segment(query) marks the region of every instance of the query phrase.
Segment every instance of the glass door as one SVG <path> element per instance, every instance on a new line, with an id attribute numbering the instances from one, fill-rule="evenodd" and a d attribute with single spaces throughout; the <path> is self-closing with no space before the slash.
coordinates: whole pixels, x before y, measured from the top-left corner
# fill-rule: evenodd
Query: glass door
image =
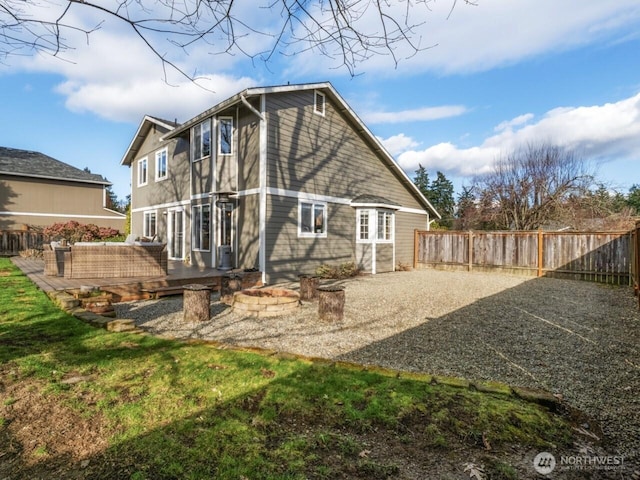
<path id="1" fill-rule="evenodd" d="M 171 260 L 183 260 L 184 256 L 184 213 L 183 209 L 175 209 L 173 210 L 169 210 L 168 215 L 169 219 L 168 226 L 168 255 Z"/>

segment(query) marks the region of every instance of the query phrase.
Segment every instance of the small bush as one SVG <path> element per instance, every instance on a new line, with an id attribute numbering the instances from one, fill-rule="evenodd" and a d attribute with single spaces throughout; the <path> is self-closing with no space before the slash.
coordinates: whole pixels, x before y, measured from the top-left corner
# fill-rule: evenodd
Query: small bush
<path id="1" fill-rule="evenodd" d="M 316 275 L 322 278 L 329 279 L 342 279 L 357 276 L 360 272 L 358 268 L 354 262 L 346 262 L 336 266 L 332 266 L 327 264 L 323 264 L 316 269 Z"/>
<path id="2" fill-rule="evenodd" d="M 81 224 L 76 221 L 71 221 L 64 223 L 56 223 L 44 228 L 43 233 L 55 241 L 64 239 L 71 243 L 80 242 L 102 241 L 113 238 L 119 238 L 120 233 L 118 230 L 108 227 L 99 227 L 93 224 Z"/>

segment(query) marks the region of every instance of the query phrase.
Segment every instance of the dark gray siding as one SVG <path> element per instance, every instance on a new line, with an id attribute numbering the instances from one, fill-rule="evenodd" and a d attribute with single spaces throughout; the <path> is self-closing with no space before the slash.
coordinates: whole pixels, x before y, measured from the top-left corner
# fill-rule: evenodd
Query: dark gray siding
<path id="1" fill-rule="evenodd" d="M 327 221 L 327 238 L 298 238 L 298 200 L 294 198 L 271 195 L 267 197 L 266 267 L 267 281 L 272 283 L 295 280 L 298 274 L 313 274 L 317 268 L 324 263 L 332 265 L 355 261 L 355 234 L 353 225 L 355 216 L 355 210 L 348 205 L 328 204 Z"/>
<path id="2" fill-rule="evenodd" d="M 376 273 L 381 273 L 394 271 L 393 252 L 393 244 L 383 243 L 378 243 L 376 246 Z"/>
<path id="3" fill-rule="evenodd" d="M 411 265 L 413 264 L 414 240 L 414 233 L 415 229 L 427 229 L 427 216 L 417 214 L 402 212 L 396 212 L 395 219 L 396 267 L 400 263 Z"/>
<path id="4" fill-rule="evenodd" d="M 159 146 L 148 155 L 149 175 L 149 181 L 147 186 L 137 188 L 136 208 L 143 206 L 151 206 L 178 202 L 189 199 L 189 169 L 188 146 L 186 141 L 181 139 L 175 140 L 168 144 Z M 156 182 L 155 175 L 155 153 L 165 147 L 166 145 L 168 149 L 168 171 L 167 178 Z M 137 166 L 135 170 L 137 175 Z"/>
<path id="5" fill-rule="evenodd" d="M 372 249 L 373 247 L 371 243 L 356 243 L 356 264 L 360 270 L 364 273 L 371 273 L 372 269 Z"/>
<path id="6" fill-rule="evenodd" d="M 239 197 L 237 211 L 236 209 L 237 221 L 238 268 L 259 268 L 259 194 L 245 196 Z"/>
<path id="7" fill-rule="evenodd" d="M 212 164 L 211 156 L 209 156 L 197 161 L 191 163 L 191 167 L 192 187 L 191 191 L 192 195 L 197 195 L 212 192 L 213 183 Z"/>
<path id="8" fill-rule="evenodd" d="M 190 170 L 189 147 L 188 142 L 183 139 L 174 139 L 167 142 L 160 142 L 161 135 L 166 134 L 167 130 L 157 126 L 151 129 L 131 167 L 132 171 L 132 205 L 131 232 L 137 235 L 143 235 L 143 210 L 157 210 L 156 220 L 158 237 L 160 241 L 167 241 L 167 217 L 162 212 L 166 212 L 166 208 L 157 208 L 158 205 L 176 205 L 190 198 Z M 156 165 L 155 153 L 167 147 L 168 178 L 156 182 L 155 174 Z M 138 160 L 147 157 L 148 179 L 147 185 L 138 187 Z"/>
<path id="9" fill-rule="evenodd" d="M 251 189 L 259 187 L 259 119 L 255 114 L 247 109 L 241 109 L 238 121 L 238 143 L 238 169 L 237 188 L 239 191 Z"/>
<path id="10" fill-rule="evenodd" d="M 176 139 L 166 142 L 160 142 L 159 138 L 167 131 L 158 127 L 154 130 L 152 129 L 143 144 L 138 155 L 131 165 L 132 173 L 132 209 L 186 200 L 190 198 L 189 189 L 189 152 L 188 141 L 181 139 Z M 166 147 L 168 151 L 168 178 L 160 181 L 155 180 L 155 153 Z M 138 187 L 138 160 L 147 157 L 148 179 L 147 185 Z"/>
<path id="11" fill-rule="evenodd" d="M 357 132 L 356 125 L 350 123 L 334 106 L 327 96 L 325 117 L 313 112 L 314 91 L 305 91 L 268 95 L 267 100 L 268 126 L 268 186 L 282 189 L 333 196 L 351 199 L 361 194 L 373 194 L 383 196 L 405 207 L 421 208 L 418 201 L 400 180 L 400 176 L 391 170 L 373 150 L 373 145 Z"/>

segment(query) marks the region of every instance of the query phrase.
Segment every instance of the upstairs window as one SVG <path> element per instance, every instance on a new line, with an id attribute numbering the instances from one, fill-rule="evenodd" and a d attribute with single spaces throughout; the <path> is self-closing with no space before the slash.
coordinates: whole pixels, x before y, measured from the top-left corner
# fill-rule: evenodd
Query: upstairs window
<path id="1" fill-rule="evenodd" d="M 221 155 L 229 155 L 233 153 L 233 117 L 220 117 L 218 123 L 218 153 Z"/>
<path id="2" fill-rule="evenodd" d="M 155 177 L 156 181 L 162 180 L 166 179 L 168 175 L 167 162 L 167 150 L 166 148 L 156 153 L 156 172 Z"/>
<path id="3" fill-rule="evenodd" d="M 148 184 L 148 163 L 147 158 L 143 158 L 138 161 L 138 186 L 142 186 Z"/>
<path id="4" fill-rule="evenodd" d="M 197 161 L 203 158 L 208 157 L 211 153 L 211 124 L 210 119 L 208 119 L 192 128 L 192 160 Z"/>
<path id="5" fill-rule="evenodd" d="M 312 202 L 306 202 L 302 201 L 299 205 L 299 237 L 326 237 L 327 231 L 327 207 L 326 203 Z"/>

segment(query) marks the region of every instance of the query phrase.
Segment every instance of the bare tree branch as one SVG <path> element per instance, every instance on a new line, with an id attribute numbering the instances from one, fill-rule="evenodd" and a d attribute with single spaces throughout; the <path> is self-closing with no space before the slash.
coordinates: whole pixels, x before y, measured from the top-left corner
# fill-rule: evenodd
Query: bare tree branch
<path id="1" fill-rule="evenodd" d="M 497 160 L 493 171 L 476 179 L 473 188 L 478 194 L 483 221 L 494 228 L 503 229 L 526 230 L 536 229 L 563 216 L 567 208 L 571 208 L 570 198 L 584 196 L 594 184 L 594 175 L 590 166 L 583 158 L 574 151 L 545 143 L 528 145 Z"/>
<path id="2" fill-rule="evenodd" d="M 92 33 L 101 28 L 105 19 L 113 18 L 128 26 L 164 65 L 192 80 L 197 80 L 197 76 L 183 72 L 177 60 L 196 46 L 206 45 L 210 54 L 240 54 L 252 59 L 259 58 L 268 64 L 276 54 L 291 56 L 313 51 L 336 61 L 353 75 L 362 62 L 376 55 L 389 55 L 396 66 L 401 56 L 409 57 L 429 47 L 421 46 L 422 39 L 415 31 L 424 24 L 424 15 L 430 11 L 430 0 L 268 0 L 262 5 L 254 5 L 264 14 L 253 18 L 247 14 L 246 6 L 235 0 L 122 0 L 111 3 L 99 0 L 0 0 L 0 61 L 7 61 L 11 56 L 41 54 L 61 57 L 74 48 L 74 42 L 66 37 L 68 33 L 84 33 L 88 39 Z M 91 28 L 79 24 L 70 13 L 82 12 L 77 9 L 99 12 L 104 18 Z M 250 36 L 257 37 L 262 48 L 254 52 L 245 42 Z M 472 0 L 464 0 L 465 4 L 476 5 Z M 458 1 L 452 0 L 452 11 Z"/>

